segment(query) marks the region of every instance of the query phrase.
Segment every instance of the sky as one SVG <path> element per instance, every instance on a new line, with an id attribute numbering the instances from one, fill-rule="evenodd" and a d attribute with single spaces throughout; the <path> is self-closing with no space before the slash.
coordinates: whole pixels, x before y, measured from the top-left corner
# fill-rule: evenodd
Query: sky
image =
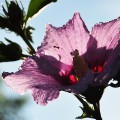
<path id="1" fill-rule="evenodd" d="M 45 25 L 49 23 L 50 24 L 57 27 L 63 26 L 68 20 L 72 18 L 74 12 L 79 12 L 81 16 L 89 30 L 94 26 L 94 24 L 101 22 L 105 22 L 118 18 L 120 15 L 120 1 L 118 0 L 98 0 L 100 1 L 94 0 L 58 0 L 58 2 L 51 4 L 43 11 L 37 16 L 29 21 L 28 24 L 32 26 L 36 29 L 33 34 L 34 46 L 36 50 L 40 45 L 44 37 L 45 33 Z M 29 100 L 27 104 L 26 103 L 25 107 L 19 112 L 25 116 L 26 120 L 75 120 L 75 117 L 80 116 L 82 112 L 80 108 L 81 104 L 72 94 L 64 93 L 66 92 L 61 92 L 59 98 L 53 101 L 48 103 L 48 105 L 43 107 L 44 106 L 37 105 L 33 100 L 30 94 L 24 94 L 25 98 L 27 96 Z M 108 87 L 105 91 L 103 96 L 101 100 L 101 115 L 102 113 L 103 120 L 119 120 L 120 118 L 120 112 L 119 108 L 120 104 L 120 89 L 115 89 Z M 18 70 L 19 66 L 21 65 L 22 61 L 16 61 L 18 62 L 0 63 L 0 72 L 6 71 L 10 72 Z M 26 45 L 23 43 L 21 38 L 16 36 L 12 33 L 3 31 L 0 31 L 0 40 L 5 40 L 2 38 L 6 37 L 14 40 L 21 44 L 24 50 L 26 50 Z M 4 84 L 4 87 L 6 91 L 6 93 L 12 96 L 20 96 L 15 93 L 9 88 Z M 27 8 L 29 0 L 22 0 L 23 6 L 25 7 L 25 11 Z M 4 4 L 4 0 L 0 0 L 0 3 Z M 89 119 L 84 119 L 87 120 L 91 120 Z M 0 12 L 1 14 L 1 10 L 0 8 Z"/>

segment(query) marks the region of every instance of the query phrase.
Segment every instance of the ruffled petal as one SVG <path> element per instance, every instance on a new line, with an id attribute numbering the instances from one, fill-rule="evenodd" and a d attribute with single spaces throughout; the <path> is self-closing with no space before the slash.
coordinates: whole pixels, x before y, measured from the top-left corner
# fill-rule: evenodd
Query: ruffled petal
<path id="1" fill-rule="evenodd" d="M 59 94 L 59 90 L 54 89 L 50 88 L 45 89 L 45 90 L 40 88 L 36 89 L 38 88 L 33 88 L 32 90 L 31 88 L 32 94 L 34 99 L 38 104 L 45 105 L 49 102 L 47 101 L 51 101 L 57 98 L 58 98 Z"/>
<path id="2" fill-rule="evenodd" d="M 93 37 L 97 40 L 97 47 L 100 48 L 106 47 L 106 49 L 114 49 L 118 43 L 118 41 L 120 38 L 120 18 L 113 20 L 109 22 L 105 23 L 96 24 L 93 28 L 91 33 Z"/>
<path id="3" fill-rule="evenodd" d="M 72 19 L 64 26 L 60 28 L 53 27 L 52 25 L 47 25 L 47 28 L 46 35 L 42 44 L 39 48 L 38 52 L 38 56 L 41 52 L 45 54 L 45 55 L 49 55 L 54 57 L 58 60 L 66 64 L 67 64 L 71 65 L 73 60 L 70 54 L 72 52 L 76 49 L 78 50 L 80 55 L 84 54 L 87 50 L 87 48 L 86 47 L 90 37 L 89 34 L 89 32 L 79 14 L 80 13 L 75 13 Z"/>
<path id="4" fill-rule="evenodd" d="M 21 68 L 22 69 L 15 73 L 3 73 L 3 76 L 4 80 L 8 86 L 12 88 L 15 91 L 20 94 L 24 94 L 27 91 L 31 91 L 34 98 L 37 103 L 44 105 L 48 103 L 46 102 L 52 100 L 58 97 L 59 93 L 60 90 L 64 88 L 64 83 L 62 80 L 60 74 L 59 76 L 59 71 L 60 71 L 62 67 L 62 69 L 69 72 L 70 68 L 70 67 L 66 65 L 61 63 L 54 58 L 50 56 L 44 56 L 41 55 L 40 57 L 34 56 L 30 58 L 29 58 L 25 61 L 21 67 Z"/>
<path id="5" fill-rule="evenodd" d="M 100 59 L 102 60 L 99 62 L 105 62 L 109 56 L 110 55 L 111 55 L 112 50 L 114 50 L 118 43 L 118 41 L 120 38 L 120 18 L 119 18 L 117 19 L 116 19 L 106 23 L 100 23 L 95 25 L 92 29 L 91 36 L 92 34 L 93 39 L 95 39 L 97 43 L 96 42 L 97 48 L 98 50 L 96 52 L 98 61 Z"/>

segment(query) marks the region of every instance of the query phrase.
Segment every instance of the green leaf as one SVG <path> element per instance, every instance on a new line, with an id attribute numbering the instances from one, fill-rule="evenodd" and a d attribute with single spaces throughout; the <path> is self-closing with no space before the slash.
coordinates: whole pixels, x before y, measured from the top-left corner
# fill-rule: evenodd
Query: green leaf
<path id="1" fill-rule="evenodd" d="M 0 28 L 3 29 L 10 27 L 9 26 L 9 24 L 8 19 L 1 16 L 0 17 Z"/>
<path id="2" fill-rule="evenodd" d="M 8 43 L 7 45 L 2 42 L 0 42 L 0 62 L 17 61 L 15 60 L 17 60 L 21 59 L 22 55 L 22 50 L 20 46 L 16 43 L 11 41 L 6 38 L 5 38 Z"/>
<path id="3" fill-rule="evenodd" d="M 44 7 L 50 3 L 52 2 L 56 2 L 58 0 L 31 0 L 29 5 L 27 14 L 26 21 L 30 18 L 34 16 L 36 14 Z"/>
<path id="4" fill-rule="evenodd" d="M 14 32 L 18 35 L 21 35 L 24 27 L 25 22 L 24 19 L 26 15 L 25 14 L 23 6 L 22 8 L 21 8 L 17 1 L 10 1 L 10 3 L 6 0 L 5 3 L 6 1 L 6 6 L 5 8 L 2 4 L 2 9 L 4 14 L 0 14 L 0 28 L 3 29 L 7 28 L 9 30 Z"/>

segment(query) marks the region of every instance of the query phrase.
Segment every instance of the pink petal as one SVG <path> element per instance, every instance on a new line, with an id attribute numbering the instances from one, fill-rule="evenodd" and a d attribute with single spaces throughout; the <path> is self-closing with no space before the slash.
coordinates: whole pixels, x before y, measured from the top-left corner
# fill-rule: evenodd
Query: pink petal
<path id="1" fill-rule="evenodd" d="M 114 49 L 118 43 L 118 41 L 120 38 L 120 18 L 113 20 L 109 22 L 105 23 L 96 24 L 93 28 L 91 33 L 93 37 L 97 40 L 97 48 L 101 48 L 106 47 L 106 49 Z"/>
<path id="2" fill-rule="evenodd" d="M 106 57 L 108 57 L 117 45 L 118 43 L 119 38 L 120 40 L 120 18 L 113 20 L 109 22 L 105 23 L 96 24 L 93 28 L 91 33 L 93 37 L 96 41 L 98 51 L 97 49 L 97 56 L 100 56 L 97 58 L 102 60 L 104 59 L 108 59 L 104 57 L 108 56 Z"/>
<path id="3" fill-rule="evenodd" d="M 95 81 L 100 82 L 100 84 L 104 84 L 107 85 L 110 80 L 117 74 L 120 68 L 120 62 L 119 64 L 120 59 L 119 57 L 120 51 L 119 53 L 120 49 L 120 43 L 119 45 L 120 37 L 120 18 L 113 20 L 109 22 L 105 23 L 96 24 L 93 28 L 91 33 L 94 40 L 95 42 L 96 40 L 96 48 L 93 50 L 96 51 L 92 53 L 94 53 L 94 58 L 96 57 L 98 61 L 104 65 L 104 68 L 102 73 L 98 75 Z M 97 51 L 94 50 L 97 49 Z M 93 62 L 95 62 L 94 59 Z M 94 41 L 93 43 L 95 43 Z"/>
<path id="4" fill-rule="evenodd" d="M 49 102 L 48 101 L 54 100 L 54 99 L 58 98 L 59 94 L 59 90 L 56 90 L 48 88 L 45 90 L 40 88 L 36 89 L 38 88 L 33 88 L 32 90 L 32 94 L 34 98 L 34 99 L 38 104 L 45 105 Z"/>
<path id="5" fill-rule="evenodd" d="M 80 13 L 75 13 L 72 19 L 64 26 L 60 28 L 53 27 L 52 25 L 47 25 L 47 28 L 46 35 L 43 42 L 38 51 L 38 54 L 42 52 L 43 53 L 46 55 L 49 55 L 54 57 L 58 60 L 66 64 L 67 64 L 71 65 L 73 60 L 70 54 L 72 52 L 76 49 L 78 50 L 80 55 L 84 54 L 87 50 L 87 47 L 86 47 L 89 40 L 89 32 L 86 27 L 84 23 L 79 14 Z"/>
<path id="6" fill-rule="evenodd" d="M 86 59 L 86 60 L 92 69 L 95 67 L 93 66 L 100 66 L 98 65 L 104 66 L 107 61 L 108 61 L 109 57 L 109 55 L 110 57 L 113 50 L 114 50 L 118 43 L 118 41 L 120 37 L 120 18 L 116 19 L 112 21 L 105 23 L 100 23 L 95 25 L 92 29 L 91 36 L 87 46 Z"/>
<path id="7" fill-rule="evenodd" d="M 70 67 L 61 63 L 60 62 L 55 60 L 56 59 L 49 56 L 43 56 L 41 55 L 39 59 L 37 56 L 32 56 L 34 57 L 29 58 L 25 61 L 21 67 L 21 70 L 17 71 L 19 72 L 8 74 L 10 73 L 3 73 L 4 81 L 5 79 L 6 84 L 10 87 L 15 91 L 20 94 L 22 94 L 26 92 L 27 91 L 31 91 L 34 98 L 37 103 L 44 105 L 48 103 L 46 102 L 57 98 L 59 94 L 59 91 L 64 88 L 63 83 L 63 82 L 60 75 L 59 74 L 59 70 L 60 72 L 61 68 L 66 71 L 69 71 L 70 69 Z"/>

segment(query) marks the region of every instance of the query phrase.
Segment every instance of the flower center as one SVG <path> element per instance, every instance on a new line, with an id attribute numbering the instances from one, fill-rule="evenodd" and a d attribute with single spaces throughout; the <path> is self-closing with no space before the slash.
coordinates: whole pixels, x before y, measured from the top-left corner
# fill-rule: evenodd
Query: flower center
<path id="1" fill-rule="evenodd" d="M 103 66 L 97 65 L 99 66 L 95 66 L 93 69 L 93 72 L 102 72 L 103 68 Z"/>
<path id="2" fill-rule="evenodd" d="M 70 75 L 69 78 L 69 83 L 72 84 L 76 84 L 78 82 L 78 78 L 74 75 Z"/>
<path id="3" fill-rule="evenodd" d="M 73 57 L 73 69 L 74 73 L 73 71 L 74 74 L 72 74 L 69 76 L 70 84 L 74 84 L 78 82 L 78 80 L 79 80 L 84 77 L 86 73 L 87 73 L 89 69 L 87 64 L 83 58 L 84 57 L 80 56 L 78 51 L 76 48 L 76 50 L 70 53 Z"/>
<path id="4" fill-rule="evenodd" d="M 83 78 L 90 69 L 88 66 L 88 64 L 87 64 L 82 56 L 80 56 L 78 50 L 76 50 L 70 53 L 72 55 L 73 59 L 73 64 L 71 72 L 68 72 L 63 70 L 63 71 L 61 70 L 59 74 L 63 77 L 63 83 L 66 85 L 72 84 L 70 85 L 76 84 L 79 80 Z M 102 72 L 103 68 L 103 66 L 101 65 L 97 65 L 95 66 L 92 68 L 91 68 L 93 72 L 99 72 L 97 73 Z"/>

